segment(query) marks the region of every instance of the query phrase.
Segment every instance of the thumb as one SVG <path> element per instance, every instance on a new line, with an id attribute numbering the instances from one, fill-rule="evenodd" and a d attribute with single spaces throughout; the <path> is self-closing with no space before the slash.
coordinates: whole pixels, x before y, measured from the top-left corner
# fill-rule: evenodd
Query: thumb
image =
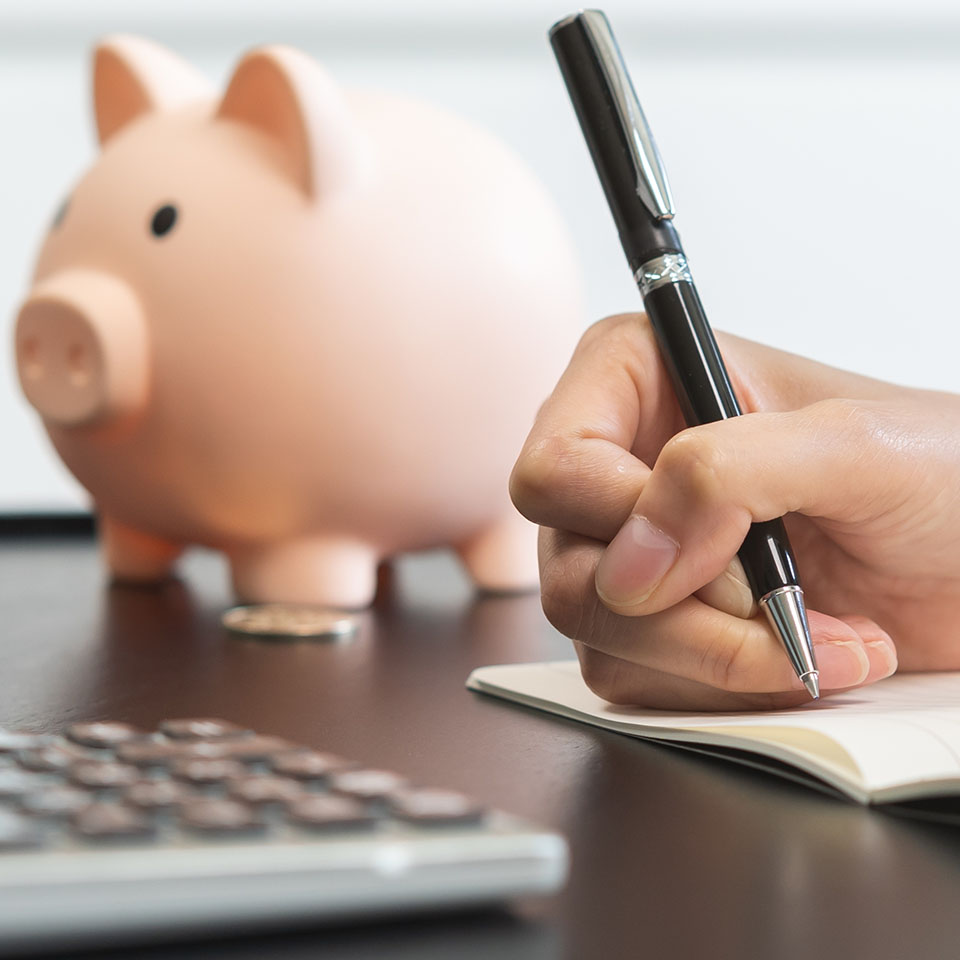
<path id="1" fill-rule="evenodd" d="M 629 518 L 604 552 L 596 572 L 596 590 L 606 605 L 619 614 L 650 614 L 666 609 L 713 581 L 723 572 L 740 547 L 751 523 L 798 512 L 844 524 L 862 524 L 885 512 L 903 487 L 892 474 L 896 469 L 867 401 L 825 400 L 792 412 L 751 414 L 684 430 L 663 447 Z"/>

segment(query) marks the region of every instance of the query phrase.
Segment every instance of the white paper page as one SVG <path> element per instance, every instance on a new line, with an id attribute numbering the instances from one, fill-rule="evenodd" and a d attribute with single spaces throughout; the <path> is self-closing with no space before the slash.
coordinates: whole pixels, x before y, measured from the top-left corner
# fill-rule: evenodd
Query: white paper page
<path id="1" fill-rule="evenodd" d="M 861 777 L 839 774 L 872 795 L 902 785 L 913 785 L 960 778 L 960 673 L 914 674 L 899 675 L 865 688 L 781 711 L 700 714 L 621 707 L 607 704 L 585 686 L 576 661 L 549 663 L 496 666 L 475 670 L 468 685 L 495 694 L 498 688 L 519 698 L 557 705 L 568 715 L 578 715 L 622 732 L 668 739 L 673 732 L 688 741 L 717 742 L 708 732 L 751 735 L 751 729 L 765 736 L 769 728 L 790 728 L 821 733 L 842 746 L 858 766 Z M 750 750 L 749 742 L 740 745 Z"/>

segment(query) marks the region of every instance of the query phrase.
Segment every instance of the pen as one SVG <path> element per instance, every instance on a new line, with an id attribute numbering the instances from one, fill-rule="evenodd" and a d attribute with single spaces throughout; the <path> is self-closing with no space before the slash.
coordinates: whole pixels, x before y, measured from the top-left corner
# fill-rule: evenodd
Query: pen
<path id="1" fill-rule="evenodd" d="M 704 311 L 675 227 L 673 201 L 661 160 L 607 18 L 601 11 L 589 10 L 570 15 L 550 28 L 550 40 L 640 292 L 662 357 L 689 426 L 740 416 L 741 410 Z M 796 563 L 781 519 L 752 524 L 738 553 L 754 596 L 784 646 L 795 671 L 812 698 L 819 699 L 819 680 Z"/>

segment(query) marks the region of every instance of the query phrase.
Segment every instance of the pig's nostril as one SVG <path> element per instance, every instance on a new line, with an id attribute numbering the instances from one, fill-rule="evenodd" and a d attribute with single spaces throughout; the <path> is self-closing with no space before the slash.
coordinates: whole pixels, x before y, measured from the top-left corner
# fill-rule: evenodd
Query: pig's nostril
<path id="1" fill-rule="evenodd" d="M 37 338 L 30 337 L 21 342 L 21 360 L 23 372 L 28 379 L 36 380 L 42 377 L 43 369 L 40 344 Z"/>
<path id="2" fill-rule="evenodd" d="M 89 355 L 83 344 L 79 343 L 73 343 L 68 347 L 67 362 L 70 382 L 74 386 L 79 388 L 87 386 L 90 380 Z"/>

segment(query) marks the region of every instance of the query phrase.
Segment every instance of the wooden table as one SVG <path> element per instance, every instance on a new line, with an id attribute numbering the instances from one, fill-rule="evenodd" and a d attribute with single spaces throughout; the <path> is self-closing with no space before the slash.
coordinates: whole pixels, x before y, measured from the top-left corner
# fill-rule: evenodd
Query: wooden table
<path id="1" fill-rule="evenodd" d="M 773 958 L 960 958 L 960 831 L 916 823 L 845 803 L 749 770 L 590 728 L 470 693 L 463 686 L 470 669 L 483 664 L 568 657 L 570 647 L 545 622 L 536 596 L 475 598 L 453 562 L 441 554 L 404 559 L 382 584 L 380 596 L 351 644 L 273 643 L 231 637 L 219 625 L 219 614 L 230 601 L 220 560 L 205 553 L 188 558 L 183 579 L 155 588 L 107 586 L 90 536 L 26 535 L 21 526 L 0 537 L 0 724 L 57 728 L 80 719 L 118 718 L 149 726 L 169 716 L 218 715 L 465 792 L 564 833 L 572 846 L 572 876 L 562 895 L 501 911 L 149 948 L 109 955 L 184 960 L 362 957 L 439 958 Z"/>

